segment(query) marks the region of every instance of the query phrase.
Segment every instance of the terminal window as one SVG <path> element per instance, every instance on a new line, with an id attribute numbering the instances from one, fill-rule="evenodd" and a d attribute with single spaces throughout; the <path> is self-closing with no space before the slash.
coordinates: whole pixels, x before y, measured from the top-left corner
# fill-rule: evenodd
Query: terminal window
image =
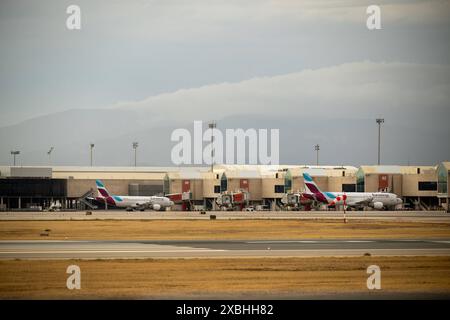
<path id="1" fill-rule="evenodd" d="M 437 182 L 418 182 L 418 190 L 421 191 L 436 191 L 437 189 Z"/>
<path id="2" fill-rule="evenodd" d="M 356 184 L 342 184 L 342 192 L 356 192 Z"/>

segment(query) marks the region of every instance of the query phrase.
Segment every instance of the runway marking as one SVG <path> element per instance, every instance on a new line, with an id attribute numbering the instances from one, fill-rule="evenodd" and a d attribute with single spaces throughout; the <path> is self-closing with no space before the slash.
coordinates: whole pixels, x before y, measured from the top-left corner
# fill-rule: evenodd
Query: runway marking
<path id="1" fill-rule="evenodd" d="M 371 240 L 317 240 L 319 241 L 313 240 L 277 240 L 279 241 L 273 240 L 275 241 L 248 241 L 245 243 L 256 244 L 267 244 L 288 243 L 326 243 L 328 244 L 333 243 L 331 244 L 340 243 L 372 243 L 377 241 Z"/>
<path id="2" fill-rule="evenodd" d="M 268 244 L 287 243 L 317 243 L 320 241 L 310 240 L 276 240 L 272 241 L 248 241 L 244 243 L 253 244 Z M 322 240 L 321 242 L 323 242 Z"/>
<path id="3" fill-rule="evenodd" d="M 261 249 L 251 250 L 253 249 L 235 250 L 212 249 L 208 250 L 101 250 L 95 251 L 77 250 L 59 251 L 61 250 L 47 251 L 0 251 L 0 254 L 9 254 L 13 253 L 15 254 L 19 253 L 28 254 L 36 253 L 40 254 L 61 253 L 145 253 L 184 252 L 194 252 L 198 253 L 207 252 L 223 252 L 227 251 L 232 252 L 249 252 L 266 251 L 266 249 Z M 274 251 L 278 251 L 293 252 L 297 251 L 301 252 L 320 251 L 361 251 L 365 250 L 384 251 L 384 250 L 391 251 L 402 251 L 431 250 L 449 250 L 445 248 L 413 248 L 409 249 L 393 248 L 386 249 L 380 248 L 364 248 L 362 249 L 317 249 L 313 250 L 307 249 L 278 249 Z"/>
<path id="4" fill-rule="evenodd" d="M 62 254 L 85 253 L 186 253 L 191 252 L 195 253 L 212 252 L 222 252 L 228 250 L 214 249 L 210 249 L 206 250 L 125 250 L 127 251 L 121 250 L 100 250 L 96 251 L 88 250 L 81 250 L 61 251 L 57 250 L 51 251 L 0 251 L 0 254 Z"/>

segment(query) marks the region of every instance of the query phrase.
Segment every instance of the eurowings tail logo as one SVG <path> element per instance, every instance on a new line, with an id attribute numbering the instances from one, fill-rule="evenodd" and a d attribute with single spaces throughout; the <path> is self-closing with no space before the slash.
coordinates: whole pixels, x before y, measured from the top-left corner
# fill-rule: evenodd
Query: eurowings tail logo
<path id="1" fill-rule="evenodd" d="M 332 194 L 328 192 L 322 192 L 312 178 L 308 173 L 303 173 L 304 183 L 308 191 L 313 194 L 314 198 L 318 201 L 328 204 L 333 203 L 334 200 L 335 202 L 336 197 Z"/>
<path id="2" fill-rule="evenodd" d="M 97 180 L 96 179 L 96 183 L 97 189 L 101 197 L 107 198 L 110 197 L 110 196 L 107 190 L 102 182 L 103 181 Z"/>

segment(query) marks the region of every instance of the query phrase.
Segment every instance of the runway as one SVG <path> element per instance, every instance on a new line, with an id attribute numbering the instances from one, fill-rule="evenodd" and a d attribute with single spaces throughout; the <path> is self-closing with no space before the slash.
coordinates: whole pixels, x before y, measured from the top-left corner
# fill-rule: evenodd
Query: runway
<path id="1" fill-rule="evenodd" d="M 217 219 L 233 220 L 246 219 L 316 219 L 343 219 L 343 211 L 262 211 L 249 212 L 241 211 L 208 211 L 204 213 L 192 211 L 188 212 L 178 211 L 172 211 L 158 212 L 154 211 L 136 212 L 130 212 L 118 210 L 101 210 L 97 211 L 90 211 L 89 215 L 86 211 L 46 212 L 0 212 L 0 221 L 19 221 L 80 220 L 159 220 L 163 219 L 174 220 L 199 220 L 210 219 L 210 215 L 215 215 Z M 354 211 L 345 213 L 348 220 L 372 220 L 395 221 L 420 222 L 427 222 L 450 223 L 450 214 L 440 211 Z"/>
<path id="2" fill-rule="evenodd" d="M 207 241 L 46 241 L 42 240 L 30 241 L 0 241 L 0 259 L 119 259 L 170 258 L 206 258 L 243 257 L 308 257 L 331 256 L 361 256 L 369 254 L 373 256 L 420 256 L 429 255 L 433 256 L 440 255 L 450 256 L 450 239 L 393 240 L 350 240 L 313 240 L 304 239 L 300 240 L 259 240 Z"/>

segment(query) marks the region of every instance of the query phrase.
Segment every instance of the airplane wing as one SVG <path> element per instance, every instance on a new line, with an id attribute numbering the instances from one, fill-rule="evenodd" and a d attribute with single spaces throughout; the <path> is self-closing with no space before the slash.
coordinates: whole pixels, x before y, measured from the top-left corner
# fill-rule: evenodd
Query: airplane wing
<path id="1" fill-rule="evenodd" d="M 154 200 L 149 200 L 149 201 L 142 203 L 136 206 L 137 209 L 140 210 L 151 209 L 153 208 Z"/>
<path id="2" fill-rule="evenodd" d="M 363 205 L 367 206 L 368 205 L 372 202 L 373 198 L 372 196 L 368 196 L 367 198 L 357 201 L 348 202 L 348 200 L 346 204 L 348 206 L 359 206 Z"/>

